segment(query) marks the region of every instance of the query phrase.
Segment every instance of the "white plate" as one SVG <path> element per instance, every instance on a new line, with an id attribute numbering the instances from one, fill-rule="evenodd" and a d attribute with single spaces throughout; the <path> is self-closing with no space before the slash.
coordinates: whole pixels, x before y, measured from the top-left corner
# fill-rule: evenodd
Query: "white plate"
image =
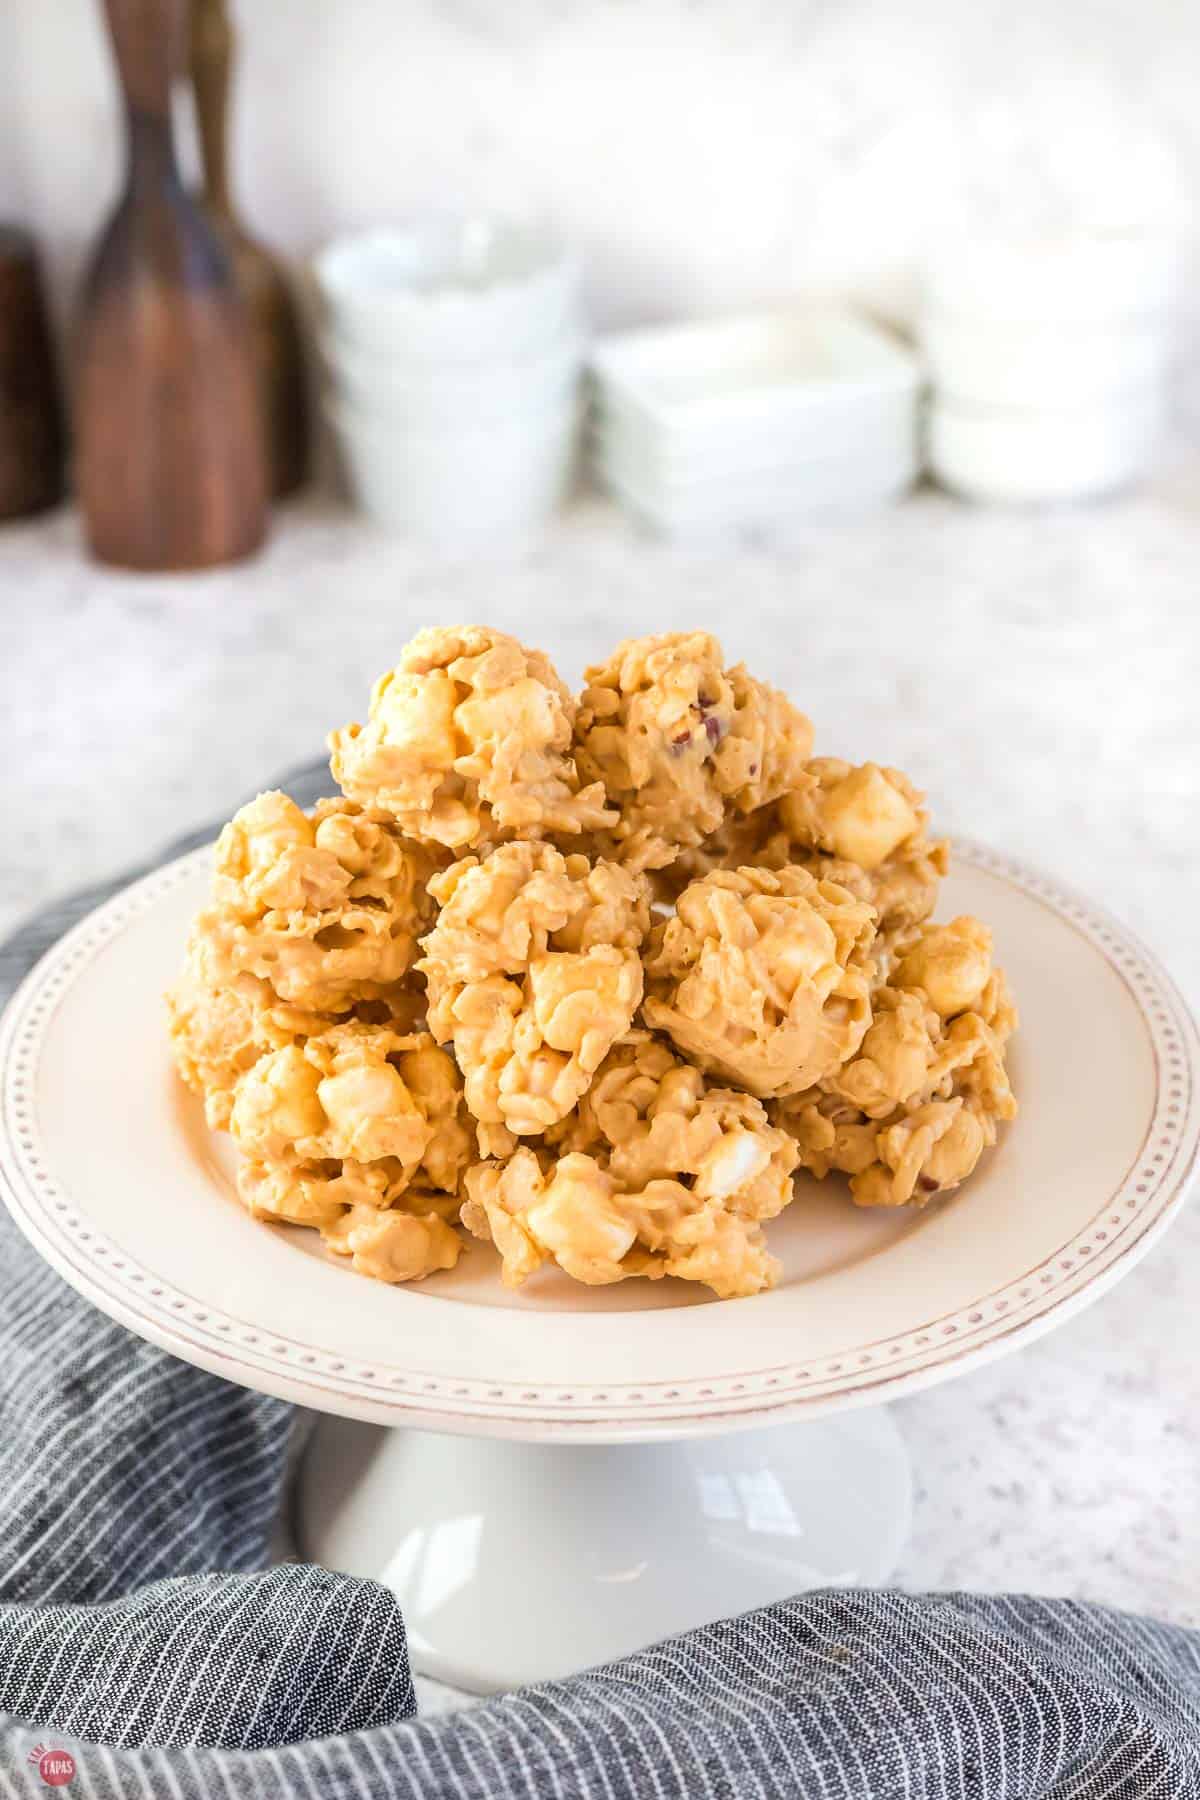
<path id="1" fill-rule="evenodd" d="M 962 844 L 944 891 L 943 917 L 968 909 L 989 920 L 1024 1014 L 1011 1065 L 1023 1112 L 962 1194 L 920 1215 L 856 1212 L 837 1185 L 808 1183 L 770 1233 L 786 1274 L 773 1293 L 719 1304 L 685 1283 L 634 1283 L 588 1291 L 549 1271 L 515 1295 L 500 1287 L 491 1250 L 473 1246 L 456 1272 L 404 1290 L 371 1283 L 329 1260 L 310 1234 L 257 1224 L 239 1207 L 228 1178 L 228 1146 L 210 1136 L 170 1067 L 160 998 L 176 967 L 189 918 L 206 891 L 208 852 L 197 852 L 136 883 L 66 934 L 24 982 L 0 1026 L 0 1161 L 5 1199 L 21 1227 L 54 1268 L 97 1306 L 151 1341 L 228 1378 L 322 1410 L 370 1420 L 521 1439 L 617 1441 L 676 1437 L 885 1399 L 951 1376 L 1032 1338 L 1100 1294 L 1148 1248 L 1183 1201 L 1200 1140 L 1200 1061 L 1194 1024 L 1168 978 L 1122 928 L 1086 901 L 1004 857 Z"/>

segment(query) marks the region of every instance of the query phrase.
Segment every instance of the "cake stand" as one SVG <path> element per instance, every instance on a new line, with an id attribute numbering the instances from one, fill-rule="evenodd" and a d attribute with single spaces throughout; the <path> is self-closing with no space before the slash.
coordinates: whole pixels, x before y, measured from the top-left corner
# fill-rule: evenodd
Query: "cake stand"
<path id="1" fill-rule="evenodd" d="M 1200 1142 L 1200 1060 L 1194 1023 L 1168 978 L 1126 931 L 1092 904 L 1009 859 L 959 843 L 940 916 L 974 911 L 990 923 L 1023 1014 L 1010 1065 L 1023 1110 L 964 1191 L 920 1213 L 860 1213 L 837 1183 L 801 1182 L 796 1202 L 768 1230 L 785 1275 L 773 1293 L 726 1304 L 673 1280 L 584 1290 L 551 1269 L 508 1294 L 488 1246 L 471 1246 L 456 1271 L 403 1290 L 363 1280 L 327 1256 L 312 1233 L 255 1223 L 234 1197 L 228 1144 L 212 1136 L 170 1067 L 161 1002 L 206 883 L 208 853 L 191 854 L 131 886 L 65 935 L 26 979 L 0 1026 L 0 1184 L 19 1227 L 68 1283 L 131 1330 L 200 1367 L 322 1413 L 299 1483 L 298 1524 L 306 1555 L 387 1582 L 401 1597 L 417 1669 L 481 1692 L 562 1674 L 816 1584 L 884 1581 L 903 1543 L 911 1511 L 908 1459 L 882 1403 L 979 1366 L 1064 1321 L 1127 1272 L 1164 1230 L 1185 1196 Z"/>

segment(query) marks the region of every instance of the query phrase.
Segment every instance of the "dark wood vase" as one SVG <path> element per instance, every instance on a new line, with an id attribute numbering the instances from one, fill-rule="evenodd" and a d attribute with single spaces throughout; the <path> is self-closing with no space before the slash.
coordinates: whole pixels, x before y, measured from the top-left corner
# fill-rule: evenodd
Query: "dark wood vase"
<path id="1" fill-rule="evenodd" d="M 228 258 L 202 209 L 183 187 L 175 157 L 170 114 L 171 79 L 181 40 L 184 0 L 103 0 L 125 101 L 129 166 L 124 193 L 101 239 L 86 281 L 79 332 L 76 390 L 76 478 L 90 545 L 100 560 L 131 568 L 166 570 L 199 568 L 240 559 L 260 547 L 267 523 L 267 465 L 249 322 Z"/>
<path id="2" fill-rule="evenodd" d="M 59 393 L 38 260 L 31 235 L 15 227 L 0 227 L 0 520 L 29 515 L 54 505 L 63 494 L 64 437 Z"/>
<path id="3" fill-rule="evenodd" d="M 294 303 L 279 262 L 245 230 L 233 204 L 228 169 L 228 111 L 235 43 L 224 0 L 192 0 L 190 57 L 205 181 L 204 197 L 210 215 L 233 262 L 238 289 L 250 315 L 260 393 L 267 437 L 271 492 L 279 498 L 301 486 L 308 467 L 308 409 L 302 342 Z"/>

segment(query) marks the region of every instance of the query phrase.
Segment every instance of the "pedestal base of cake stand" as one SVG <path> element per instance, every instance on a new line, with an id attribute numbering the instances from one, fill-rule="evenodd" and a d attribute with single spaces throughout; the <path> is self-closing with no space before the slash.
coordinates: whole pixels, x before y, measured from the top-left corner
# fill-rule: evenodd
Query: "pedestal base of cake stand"
<path id="1" fill-rule="evenodd" d="M 330 1568 L 377 1579 L 395 1591 L 403 1608 L 414 1669 L 468 1691 L 487 1694 L 565 1676 L 644 1647 L 664 1637 L 820 1586 L 881 1584 L 889 1576 L 909 1531 L 912 1501 L 909 1456 L 887 1412 L 878 1407 L 703 1439 L 633 1444 L 540 1444 L 382 1428 L 334 1417 L 320 1418 L 301 1470 L 297 1522 L 302 1554 Z"/>

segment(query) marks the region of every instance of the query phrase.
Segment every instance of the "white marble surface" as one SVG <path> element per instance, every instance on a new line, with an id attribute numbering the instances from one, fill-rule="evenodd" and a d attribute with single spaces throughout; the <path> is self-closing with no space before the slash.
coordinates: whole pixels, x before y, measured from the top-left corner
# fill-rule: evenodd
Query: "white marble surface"
<path id="1" fill-rule="evenodd" d="M 419 623 L 479 618 L 549 647 L 568 680 L 624 633 L 691 625 L 715 628 L 731 651 L 793 693 L 816 719 L 819 747 L 899 763 L 929 790 L 938 820 L 1026 856 L 1098 896 L 1152 943 L 1200 1006 L 1200 456 L 1182 454 L 1149 491 L 1097 510 L 1039 514 L 972 511 L 932 494 L 874 518 L 805 528 L 787 548 L 694 552 L 648 543 L 597 502 L 580 507 L 527 549 L 453 562 L 403 547 L 320 505 L 289 513 L 262 561 L 244 569 L 183 580 L 125 577 L 86 565 L 71 516 L 0 530 L 0 737 L 4 766 L 0 929 L 58 890 L 113 873 L 318 749 L 326 727 L 363 714 L 369 683 Z M 1077 1595 L 1200 1624 L 1200 1367 L 1193 1352 L 1200 1290 L 1200 1206 L 1194 1206 L 1162 1247 L 1107 1299 L 1036 1346 L 899 1406 L 920 1483 L 915 1530 L 897 1578 L 909 1587 L 1020 1588 Z"/>

